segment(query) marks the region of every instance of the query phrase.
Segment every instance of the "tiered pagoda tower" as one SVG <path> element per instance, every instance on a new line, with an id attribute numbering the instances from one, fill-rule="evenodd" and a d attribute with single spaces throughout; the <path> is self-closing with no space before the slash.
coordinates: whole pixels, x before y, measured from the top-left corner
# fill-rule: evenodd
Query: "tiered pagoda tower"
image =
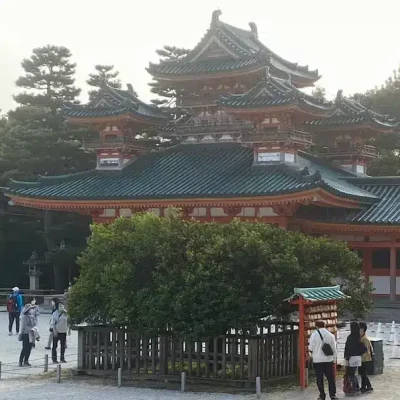
<path id="1" fill-rule="evenodd" d="M 318 72 L 284 60 L 259 41 L 256 24 L 250 23 L 250 30 L 239 29 L 220 21 L 220 11 L 214 11 L 208 31 L 196 47 L 182 60 L 150 64 L 148 70 L 159 85 L 174 89 L 178 95 L 177 104 L 187 114 L 179 120 L 169 121 L 163 112 L 138 100 L 131 92 L 103 87 L 95 101 L 84 106 L 66 106 L 63 112 L 70 123 L 91 125 L 99 131 L 98 139 L 85 143 L 85 148 L 97 152 L 98 162 L 96 170 L 68 176 L 39 178 L 38 182 L 11 182 L 5 193 L 19 206 L 90 214 L 95 222 L 109 222 L 120 216 L 127 217 L 136 212 L 146 210 L 161 216 L 169 214 L 169 207 L 180 207 L 188 218 L 225 223 L 234 218 L 259 221 L 311 235 L 327 235 L 334 239 L 345 240 L 350 247 L 360 252 L 366 277 L 374 286 L 378 295 L 389 295 L 393 301 L 400 292 L 397 288 L 400 275 L 396 260 L 400 260 L 400 177 L 373 178 L 366 176 L 366 163 L 378 155 L 370 144 L 377 135 L 398 130 L 398 123 L 390 117 L 378 114 L 343 96 L 340 90 L 335 101 L 331 102 L 317 99 L 304 93 L 301 89 L 314 84 L 319 78 Z M 176 146 L 147 153 L 142 141 L 136 140 L 136 136 L 159 127 L 164 136 L 169 135 L 181 142 Z"/>
<path id="2" fill-rule="evenodd" d="M 72 105 L 64 106 L 63 113 L 69 123 L 84 126 L 90 126 L 100 134 L 96 139 L 84 141 L 84 150 L 96 152 L 97 156 L 97 169 L 106 169 L 110 170 L 121 169 L 133 161 L 140 155 L 146 153 L 149 148 L 143 138 L 139 141 L 137 137 L 142 135 L 146 130 L 167 122 L 169 118 L 155 107 L 142 102 L 134 94 L 132 86 L 128 84 L 128 90 L 115 89 L 103 84 L 94 100 L 86 105 Z"/>

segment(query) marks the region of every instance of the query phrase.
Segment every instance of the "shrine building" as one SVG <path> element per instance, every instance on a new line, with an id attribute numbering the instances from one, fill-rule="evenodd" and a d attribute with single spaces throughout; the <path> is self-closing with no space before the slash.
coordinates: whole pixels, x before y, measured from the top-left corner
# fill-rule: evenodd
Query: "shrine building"
<path id="1" fill-rule="evenodd" d="M 313 86 L 320 77 L 318 71 L 290 62 L 275 53 L 259 41 L 256 24 L 250 23 L 250 30 L 236 28 L 220 20 L 221 11 L 214 11 L 208 31 L 200 41 L 183 59 L 150 64 L 148 70 L 157 84 L 176 91 L 178 107 L 186 112 L 185 116 L 172 121 L 162 109 L 144 103 L 135 96 L 131 87 L 126 90 L 114 89 L 104 84 L 96 99 L 86 105 L 66 105 L 62 111 L 69 124 L 95 127 L 99 134 L 98 138 L 84 143 L 84 149 L 97 153 L 97 166 L 95 170 L 64 176 L 40 176 L 37 182 L 11 181 L 6 192 L 15 205 L 45 210 L 52 210 L 90 215 L 95 222 L 108 222 L 118 217 L 128 217 L 138 211 L 149 211 L 160 216 L 166 216 L 170 207 L 180 207 L 188 218 L 225 223 L 233 218 L 256 220 L 313 236 L 326 235 L 336 240 L 343 240 L 362 257 L 364 274 L 375 288 L 375 295 L 388 296 L 394 301 L 400 292 L 400 177 L 370 177 L 366 175 L 366 164 L 378 156 L 376 149 L 370 145 L 377 136 L 398 130 L 399 125 L 392 117 L 373 112 L 357 102 L 344 97 L 340 90 L 334 101 L 321 100 L 304 93 L 301 88 Z M 179 143 L 163 150 L 149 151 L 146 142 L 136 138 L 150 129 Z"/>

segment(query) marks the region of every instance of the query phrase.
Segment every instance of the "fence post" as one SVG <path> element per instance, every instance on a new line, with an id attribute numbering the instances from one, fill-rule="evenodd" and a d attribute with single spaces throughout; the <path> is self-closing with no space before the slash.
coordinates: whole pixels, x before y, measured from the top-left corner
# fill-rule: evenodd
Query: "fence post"
<path id="1" fill-rule="evenodd" d="M 167 348 L 168 343 L 168 339 L 166 334 L 162 334 L 160 340 L 160 376 L 164 376 L 168 374 L 168 346 Z"/>
<path id="2" fill-rule="evenodd" d="M 120 368 L 122 367 L 118 368 L 118 388 L 121 388 L 122 386 L 122 368 Z"/>
<path id="3" fill-rule="evenodd" d="M 44 357 L 44 373 L 48 372 L 48 355 L 47 353 Z"/>
<path id="4" fill-rule="evenodd" d="M 77 362 L 78 371 L 81 371 L 85 369 L 85 336 L 86 332 L 85 332 L 84 328 L 78 328 L 78 364 Z"/>
<path id="5" fill-rule="evenodd" d="M 60 383 L 61 381 L 61 364 L 58 364 L 57 367 L 57 383 Z"/>
<path id="6" fill-rule="evenodd" d="M 185 392 L 186 390 L 186 372 L 182 372 L 181 375 L 181 392 Z"/>
<path id="7" fill-rule="evenodd" d="M 2 364 L 1 366 L 1 360 L 0 363 L 0 381 L 1 379 L 1 368 Z"/>
<path id="8" fill-rule="evenodd" d="M 260 377 L 256 377 L 256 391 L 257 399 L 260 399 L 261 397 L 261 384 Z"/>

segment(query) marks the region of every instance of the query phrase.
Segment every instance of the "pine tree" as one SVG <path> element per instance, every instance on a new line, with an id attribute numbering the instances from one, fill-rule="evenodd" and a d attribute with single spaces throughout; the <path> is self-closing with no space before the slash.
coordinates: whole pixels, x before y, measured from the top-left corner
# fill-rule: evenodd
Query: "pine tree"
<path id="1" fill-rule="evenodd" d="M 71 62 L 71 53 L 67 48 L 60 46 L 49 45 L 39 48 L 35 48 L 31 57 L 23 60 L 21 64 L 26 74 L 20 77 L 16 82 L 17 86 L 29 90 L 14 96 L 15 101 L 22 105 L 40 106 L 47 107 L 51 110 L 51 115 L 56 115 L 62 104 L 75 102 L 76 98 L 82 91 L 74 86 L 74 77 L 76 64 Z"/>
<path id="2" fill-rule="evenodd" d="M 89 74 L 89 78 L 86 82 L 91 86 L 99 88 L 105 84 L 113 88 L 120 89 L 121 87 L 121 81 L 117 78 L 119 75 L 119 71 L 113 71 L 115 66 L 111 65 L 101 65 L 99 64 L 94 67 L 97 72 Z M 90 90 L 89 93 L 89 98 L 91 102 L 96 96 L 99 90 Z M 137 96 L 137 92 L 134 92 L 134 95 Z"/>
<path id="3" fill-rule="evenodd" d="M 323 100 L 324 100 L 326 95 L 326 89 L 320 86 L 316 86 L 313 90 L 312 92 L 312 96 L 318 99 Z"/>

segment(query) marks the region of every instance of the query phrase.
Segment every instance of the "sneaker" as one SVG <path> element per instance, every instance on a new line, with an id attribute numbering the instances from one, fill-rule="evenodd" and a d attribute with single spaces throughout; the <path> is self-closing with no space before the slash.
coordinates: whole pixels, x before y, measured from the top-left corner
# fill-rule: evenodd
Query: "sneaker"
<path id="1" fill-rule="evenodd" d="M 51 361 L 54 363 L 52 364 L 58 364 L 58 361 L 56 360 Z"/>
<path id="2" fill-rule="evenodd" d="M 62 363 L 66 363 L 68 362 L 64 359 L 61 359 L 60 362 Z"/>
<path id="3" fill-rule="evenodd" d="M 332 397 L 331 396 L 331 400 L 339 400 L 337 396 L 336 395 Z"/>
<path id="4" fill-rule="evenodd" d="M 31 367 L 31 364 L 28 362 L 24 362 L 24 366 Z"/>
<path id="5" fill-rule="evenodd" d="M 373 392 L 374 388 L 373 390 L 373 387 L 370 387 L 366 389 L 366 392 Z"/>
<path id="6" fill-rule="evenodd" d="M 49 347 L 45 347 L 46 350 L 51 350 L 51 348 Z"/>
<path id="7" fill-rule="evenodd" d="M 320 395 L 317 400 L 324 400 L 327 398 L 324 396 Z"/>
<path id="8" fill-rule="evenodd" d="M 8 332 L 10 333 L 7 335 L 12 336 L 12 332 Z"/>
<path id="9" fill-rule="evenodd" d="M 23 363 L 20 362 L 19 365 L 19 367 L 24 367 Z"/>

